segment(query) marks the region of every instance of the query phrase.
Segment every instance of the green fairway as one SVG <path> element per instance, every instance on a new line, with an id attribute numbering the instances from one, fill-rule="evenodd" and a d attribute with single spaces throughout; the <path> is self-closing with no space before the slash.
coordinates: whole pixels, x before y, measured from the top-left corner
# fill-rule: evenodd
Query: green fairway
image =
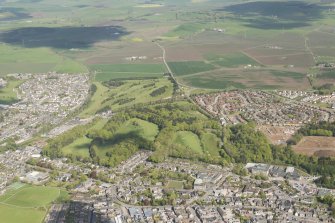
<path id="1" fill-rule="evenodd" d="M 93 65 L 89 68 L 93 71 L 97 72 L 96 76 L 96 80 L 99 81 L 107 81 L 115 79 L 139 79 L 158 78 L 162 77 L 165 71 L 165 68 L 163 64 L 100 64 L 96 65 Z"/>
<path id="2" fill-rule="evenodd" d="M 109 108 L 113 110 L 116 110 L 136 104 L 141 103 L 145 103 L 171 97 L 173 92 L 173 85 L 169 80 L 165 78 L 150 80 L 130 80 L 121 82 L 120 86 L 115 86 L 107 87 L 103 84 L 99 82 L 93 82 L 97 86 L 97 90 L 91 99 L 87 107 L 80 115 L 86 117 L 92 115 L 102 108 Z M 165 90 L 160 94 L 155 95 L 151 95 L 152 92 L 163 87 Z"/>
<path id="3" fill-rule="evenodd" d="M 224 70 L 224 69 L 207 72 L 203 74 L 188 75 L 186 76 L 178 77 L 178 79 L 188 85 L 201 88 L 214 89 L 262 89 L 266 90 L 285 89 L 305 90 L 311 88 L 309 81 L 303 73 L 299 73 L 286 70 L 272 70 L 260 68 L 261 69 L 245 69 L 236 69 L 232 70 L 230 69 Z"/>
<path id="4" fill-rule="evenodd" d="M 186 62 L 169 62 L 168 64 L 172 71 L 175 75 L 180 76 L 190 74 L 198 73 L 208 71 L 215 69 L 215 66 L 212 65 L 201 61 L 188 61 Z"/>
<path id="5" fill-rule="evenodd" d="M 59 188 L 39 186 L 31 186 L 19 184 L 16 184 L 9 188 L 9 189 L 4 195 L 0 196 L 0 210 L 1 222 L 6 223 L 22 222 L 27 223 L 41 223 L 45 217 L 48 207 L 52 202 L 56 200 L 61 196 L 61 192 Z"/>
<path id="6" fill-rule="evenodd" d="M 101 108 L 102 103 L 107 97 L 108 88 L 98 82 L 92 82 L 94 83 L 92 84 L 96 86 L 96 90 L 92 97 L 91 98 L 85 110 L 81 112 L 80 116 L 82 117 L 86 117 L 92 115 L 94 115 L 99 108 Z"/>
<path id="7" fill-rule="evenodd" d="M 203 152 L 200 141 L 197 135 L 189 131 L 178 131 L 175 136 L 174 141 L 176 143 L 184 146 L 190 149 L 195 152 L 200 153 L 202 153 Z"/>

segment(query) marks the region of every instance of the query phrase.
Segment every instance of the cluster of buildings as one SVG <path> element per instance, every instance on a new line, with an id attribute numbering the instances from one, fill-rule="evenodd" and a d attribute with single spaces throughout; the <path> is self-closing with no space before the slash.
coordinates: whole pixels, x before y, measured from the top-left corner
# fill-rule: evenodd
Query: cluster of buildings
<path id="1" fill-rule="evenodd" d="M 87 75 L 76 75 L 48 73 L 46 74 L 35 75 L 23 74 L 12 75 L 13 78 L 21 79 L 25 81 L 17 90 L 20 101 L 14 104 L 6 106 L 1 106 L 0 112 L 3 118 L 3 119 L 0 123 L 0 141 L 3 141 L 14 136 L 19 143 L 29 139 L 35 134 L 42 130 L 61 123 L 71 113 L 83 105 L 87 98 L 90 86 Z"/>
<path id="2" fill-rule="evenodd" d="M 130 61 L 131 61 L 146 60 L 147 58 L 147 56 L 132 56 L 130 57 L 126 57 L 125 60 Z"/>
<path id="3" fill-rule="evenodd" d="M 67 217 L 72 219 L 76 222 L 91 223 L 93 219 L 103 222 L 119 223 L 124 222 L 207 222 L 241 222 L 246 219 L 252 222 L 332 222 L 331 212 L 327 206 L 318 203 L 316 197 L 335 194 L 333 190 L 316 187 L 314 183 L 315 177 L 310 176 L 292 167 L 277 166 L 257 163 L 248 163 L 245 167 L 249 174 L 245 176 L 235 175 L 232 167 L 223 167 L 176 159 L 169 159 L 165 162 L 156 164 L 146 161 L 147 156 L 151 154 L 140 152 L 121 164 L 121 166 L 109 169 L 91 164 L 82 165 L 67 163 L 65 159 L 50 160 L 42 157 L 37 159 L 51 164 L 54 171 L 59 171 L 59 176 L 64 176 L 74 170 L 87 175 L 87 179 L 69 191 L 74 195 L 70 203 L 62 205 L 56 204 L 51 208 L 46 222 L 52 222 L 56 219 L 62 219 L 56 222 L 66 222 Z M 193 178 L 193 184 L 188 188 L 184 186 L 172 186 L 167 182 L 179 180 L 172 177 L 153 179 L 142 173 L 162 173 L 167 171 Z M 102 182 L 91 176 L 92 171 L 99 173 L 105 173 L 112 182 Z M 160 201 L 170 193 L 174 193 L 173 202 L 167 203 L 153 202 L 146 202 L 152 200 Z M 71 174 L 65 179 L 57 177 L 59 181 L 71 181 Z"/>
<path id="4" fill-rule="evenodd" d="M 297 126 L 311 122 L 311 120 L 326 121 L 335 121 L 335 111 L 333 110 L 322 109 L 304 101 L 300 101 L 285 99 L 271 93 L 260 91 L 231 91 L 229 92 L 224 92 L 213 94 L 196 96 L 195 101 L 207 111 L 220 118 L 222 124 L 237 124 L 245 121 L 246 120 L 252 120 L 261 125 L 288 126 Z M 291 97 L 289 92 L 287 97 Z M 300 95 L 298 92 L 294 95 Z M 280 95 L 284 95 L 283 91 Z M 333 96 L 329 96 L 329 98 L 333 98 Z"/>
<path id="5" fill-rule="evenodd" d="M 26 166 L 26 162 L 31 158 L 35 156 L 35 157 L 39 155 L 41 151 L 42 150 L 36 147 L 26 147 L 26 148 L 22 150 L 8 151 L 5 152 L 0 154 L 0 195 L 4 193 L 7 186 L 12 183 L 15 178 L 18 177 L 26 175 L 29 170 L 27 170 Z"/>
<path id="6" fill-rule="evenodd" d="M 298 101 L 310 104 L 324 104 L 329 106 L 330 108 L 335 109 L 335 93 L 334 93 L 327 95 L 320 95 L 316 93 L 312 92 L 298 91 L 287 91 L 283 90 L 285 91 L 276 91 L 276 93 L 283 97 L 291 99 L 294 99 Z"/>

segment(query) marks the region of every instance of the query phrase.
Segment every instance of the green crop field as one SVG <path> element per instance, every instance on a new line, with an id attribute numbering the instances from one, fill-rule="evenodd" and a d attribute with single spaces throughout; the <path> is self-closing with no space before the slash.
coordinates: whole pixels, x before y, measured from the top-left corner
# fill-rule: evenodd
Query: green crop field
<path id="1" fill-rule="evenodd" d="M 189 131 L 180 131 L 176 133 L 174 140 L 175 143 L 182 145 L 188 148 L 193 151 L 198 153 L 202 153 L 203 152 L 200 141 L 197 135 Z"/>
<path id="2" fill-rule="evenodd" d="M 162 77 L 165 71 L 165 68 L 163 64 L 100 64 L 96 65 L 93 65 L 89 68 L 96 73 L 96 81 L 107 81 L 115 79 L 143 79 L 158 78 Z"/>
<path id="3" fill-rule="evenodd" d="M 0 210 L 1 222 L 6 223 L 20 222 L 31 223 L 41 223 L 45 217 L 47 209 L 51 202 L 55 201 L 60 197 L 61 193 L 59 188 L 48 187 L 40 186 L 30 186 L 26 185 L 26 186 L 15 188 L 10 189 L 6 194 L 0 197 Z"/>
<path id="4" fill-rule="evenodd" d="M 70 59 L 65 59 L 50 49 L 46 48 L 38 48 L 28 49 L 20 47 L 15 47 L 7 45 L 0 45 L 0 76 L 10 73 L 37 73 L 50 72 L 54 71 L 59 72 L 74 73 L 87 72 L 87 68 L 83 65 Z"/>
<path id="5" fill-rule="evenodd" d="M 282 70 L 254 69 L 243 69 L 231 70 L 226 70 L 212 71 L 205 74 L 197 75 L 191 75 L 179 77 L 180 81 L 188 85 L 200 88 L 215 89 L 264 89 L 268 90 L 283 89 L 300 89 L 302 90 L 311 89 L 310 83 L 307 78 L 304 74 L 290 71 Z"/>
<path id="6" fill-rule="evenodd" d="M 212 63 L 219 66 L 232 68 L 233 67 L 238 67 L 248 65 L 259 66 L 259 63 L 242 53 L 235 53 L 237 54 L 221 55 L 207 55 L 206 58 Z"/>
<path id="7" fill-rule="evenodd" d="M 215 66 L 212 65 L 201 61 L 189 61 L 185 62 L 169 62 L 168 64 L 172 71 L 175 75 L 180 76 L 197 73 L 203 72 L 215 69 Z"/>

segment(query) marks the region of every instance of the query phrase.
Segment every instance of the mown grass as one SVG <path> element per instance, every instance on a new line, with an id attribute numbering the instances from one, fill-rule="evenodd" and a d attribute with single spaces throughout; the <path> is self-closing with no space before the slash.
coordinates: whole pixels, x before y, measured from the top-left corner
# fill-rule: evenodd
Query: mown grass
<path id="1" fill-rule="evenodd" d="M 122 81 L 122 85 L 117 87 L 111 87 L 109 88 L 99 82 L 93 82 L 97 86 L 97 90 L 91 99 L 88 106 L 80 115 L 86 117 L 86 116 L 93 115 L 102 108 L 106 108 L 107 107 L 113 110 L 116 110 L 136 104 L 141 103 L 145 103 L 171 97 L 173 92 L 173 85 L 169 80 L 165 78 L 150 80 L 134 80 Z M 150 95 L 153 91 L 162 87 L 166 87 L 165 92 L 156 96 L 152 96 Z"/>
<path id="2" fill-rule="evenodd" d="M 202 153 L 203 152 L 200 141 L 198 136 L 193 133 L 189 131 L 178 131 L 175 136 L 174 141 L 176 143 L 184 146 L 195 152 L 200 153 Z"/>
<path id="3" fill-rule="evenodd" d="M 158 126 L 154 124 L 140 119 L 134 118 L 129 120 L 117 131 L 117 133 L 115 134 L 126 135 L 130 133 L 135 133 L 139 136 L 145 139 L 153 142 L 158 133 Z"/>
<path id="4" fill-rule="evenodd" d="M 0 197 L 0 210 L 1 222 L 4 223 L 22 222 L 29 223 L 41 223 L 45 217 L 47 209 L 51 202 L 56 201 L 61 195 L 64 196 L 64 191 L 62 194 L 59 188 L 39 186 L 32 186 L 24 185 L 26 186 L 11 189 L 4 195 Z"/>

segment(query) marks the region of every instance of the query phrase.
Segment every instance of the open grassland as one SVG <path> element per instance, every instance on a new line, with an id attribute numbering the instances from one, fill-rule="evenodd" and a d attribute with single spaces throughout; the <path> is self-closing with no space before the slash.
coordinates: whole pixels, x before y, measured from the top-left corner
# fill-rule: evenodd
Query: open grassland
<path id="1" fill-rule="evenodd" d="M 99 144 L 97 151 L 97 156 L 101 159 L 108 159 L 107 153 L 113 153 L 113 151 L 117 151 L 117 155 L 116 153 L 115 156 L 120 156 L 119 158 L 126 155 L 119 151 L 119 143 L 123 141 L 131 139 L 131 140 L 136 139 L 142 139 L 150 141 L 154 141 L 155 138 L 158 133 L 158 126 L 150 122 L 135 118 L 129 120 L 116 131 L 114 136 L 114 140 L 104 144 Z M 120 159 L 123 161 L 125 157 Z M 124 151 L 125 153 L 128 151 Z M 134 142 L 137 143 L 139 142 Z"/>
<path id="2" fill-rule="evenodd" d="M 157 125 L 154 124 L 140 119 L 135 118 L 127 121 L 116 133 L 117 134 L 121 135 L 125 135 L 129 134 L 134 133 L 143 138 L 150 141 L 154 141 L 155 138 L 158 133 L 158 129 Z"/>
<path id="3" fill-rule="evenodd" d="M 17 89 L 23 82 L 24 81 L 14 80 L 8 80 L 6 87 L 2 88 L 0 88 L 0 104 L 10 104 L 14 103 L 18 100 L 16 91 L 13 89 Z"/>
<path id="4" fill-rule="evenodd" d="M 81 156 L 79 157 L 87 158 L 90 156 L 89 151 L 88 149 L 92 141 L 92 139 L 90 139 L 84 135 L 83 136 L 75 140 L 75 141 L 68 145 L 62 148 L 62 152 L 66 155 L 68 155 L 72 154 L 76 156 Z M 87 130 L 89 131 L 94 130 L 98 130 L 102 129 L 107 122 L 109 120 L 105 119 L 99 119 Z"/>
<path id="5" fill-rule="evenodd" d="M 169 62 L 168 64 L 172 71 L 175 75 L 180 76 L 197 73 L 203 72 L 215 69 L 215 66 L 212 65 L 201 61 L 187 61 L 183 62 Z"/>
<path id="6" fill-rule="evenodd" d="M 133 118 L 124 123 L 115 133 L 121 141 L 128 137 L 132 137 L 135 135 L 138 137 L 145 139 L 149 141 L 153 141 L 158 133 L 158 127 L 154 124 L 137 118 Z M 72 143 L 62 149 L 62 152 L 66 155 L 71 155 L 78 156 L 84 158 L 89 158 L 90 156 L 89 149 L 92 139 L 87 138 L 86 136 L 81 136 L 83 137 L 77 139 Z M 98 156 L 101 158 L 106 158 L 106 153 L 113 150 L 117 147 L 117 142 L 114 143 L 116 144 L 112 143 L 101 145 L 97 151 Z M 92 126 L 88 131 L 99 130 L 103 128 L 107 121 L 106 119 L 101 119 Z"/>
<path id="7" fill-rule="evenodd" d="M 201 140 L 205 152 L 210 154 L 210 155 L 215 157 L 216 156 L 220 156 L 219 152 L 220 148 L 219 150 L 220 141 L 215 134 L 210 133 L 206 133 L 202 135 Z"/>
<path id="8" fill-rule="evenodd" d="M 11 189 L 4 195 L 0 197 L 0 210 L 1 222 L 6 223 L 20 222 L 31 223 L 41 223 L 45 217 L 47 209 L 51 202 L 55 201 L 60 197 L 61 193 L 59 188 L 48 187 L 38 186 L 22 186 L 24 187 L 15 188 Z"/>
<path id="9" fill-rule="evenodd" d="M 175 136 L 174 141 L 174 142 L 183 146 L 184 146 L 192 151 L 199 153 L 201 153 L 203 152 L 200 141 L 198 136 L 193 133 L 189 131 L 178 131 Z"/>
<path id="10" fill-rule="evenodd" d="M 96 81 L 106 81 L 118 79 L 141 79 L 158 78 L 162 77 L 165 71 L 165 68 L 163 64 L 100 64 L 96 65 L 92 65 L 91 68 L 92 71 L 96 72 Z"/>
<path id="11" fill-rule="evenodd" d="M 198 74 L 200 75 L 191 75 L 180 77 L 179 80 L 184 83 L 188 85 L 200 88 L 217 89 L 233 89 L 235 88 L 246 89 L 250 88 L 255 89 L 266 89 L 270 90 L 277 89 L 310 89 L 310 85 L 305 75 L 300 73 L 289 71 L 283 71 L 263 69 L 252 69 L 224 69 Z"/>
<path id="12" fill-rule="evenodd" d="M 335 156 L 335 137 L 307 136 L 309 137 L 304 137 L 297 145 L 293 147 L 293 150 L 298 153 L 310 156 L 315 155 L 315 156 L 324 157 Z"/>

